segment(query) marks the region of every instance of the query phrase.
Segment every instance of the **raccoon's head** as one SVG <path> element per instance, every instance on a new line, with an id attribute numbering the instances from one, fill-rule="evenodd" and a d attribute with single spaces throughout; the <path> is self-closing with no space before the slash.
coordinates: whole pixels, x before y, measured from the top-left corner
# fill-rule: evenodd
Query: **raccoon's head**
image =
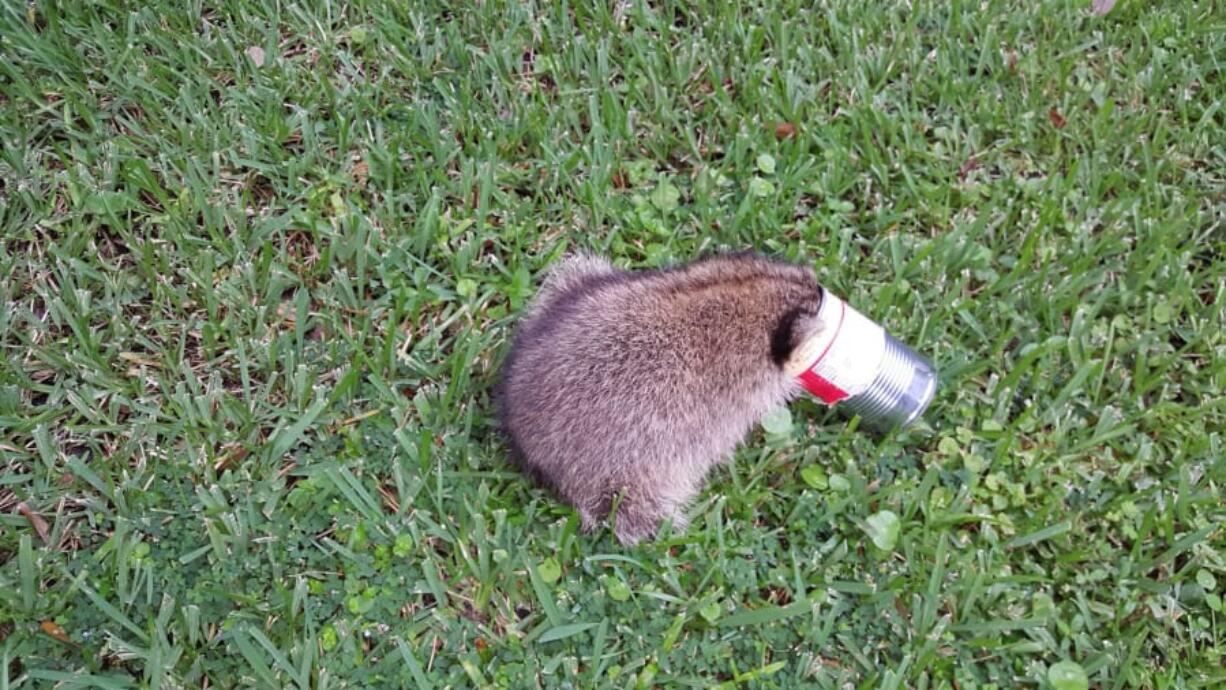
<path id="1" fill-rule="evenodd" d="M 764 329 L 769 341 L 769 359 L 779 369 L 787 368 L 791 355 L 822 326 L 817 318 L 824 294 L 811 268 L 770 258 L 751 252 L 709 256 L 687 268 L 684 289 L 697 290 L 711 284 L 719 285 L 732 302 L 740 306 L 741 326 L 750 329 Z"/>
<path id="2" fill-rule="evenodd" d="M 821 323 L 818 319 L 818 311 L 821 305 L 821 288 L 817 287 L 812 294 L 808 294 L 798 299 L 798 303 L 787 307 L 777 318 L 771 332 L 770 343 L 770 359 L 781 369 L 793 369 L 792 355 L 797 353 L 797 349 L 815 335 L 821 328 Z"/>
<path id="3" fill-rule="evenodd" d="M 771 336 L 771 346 L 770 351 L 771 359 L 778 368 L 786 368 L 793 353 L 799 345 L 805 341 L 813 331 L 817 308 L 811 308 L 806 305 L 798 305 L 788 308 L 776 321 Z M 817 303 L 820 305 L 820 295 Z"/>

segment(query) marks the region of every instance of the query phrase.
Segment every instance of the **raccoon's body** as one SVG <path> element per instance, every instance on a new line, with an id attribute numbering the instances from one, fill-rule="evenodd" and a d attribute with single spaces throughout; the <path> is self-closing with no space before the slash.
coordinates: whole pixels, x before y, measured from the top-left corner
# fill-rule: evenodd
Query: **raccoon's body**
<path id="1" fill-rule="evenodd" d="M 716 257 L 669 270 L 628 272 L 592 256 L 574 256 L 560 263 L 546 280 L 519 327 L 502 370 L 496 395 L 501 424 L 520 465 L 574 506 L 589 531 L 610 513 L 615 496 L 620 498 L 613 528 L 618 539 L 627 545 L 654 534 L 664 517 L 680 528 L 685 526 L 684 506 L 699 491 L 710 468 L 727 458 L 766 411 L 793 398 L 802 388 L 784 371 L 793 350 L 816 326 L 822 291 L 811 270 L 749 254 Z"/>

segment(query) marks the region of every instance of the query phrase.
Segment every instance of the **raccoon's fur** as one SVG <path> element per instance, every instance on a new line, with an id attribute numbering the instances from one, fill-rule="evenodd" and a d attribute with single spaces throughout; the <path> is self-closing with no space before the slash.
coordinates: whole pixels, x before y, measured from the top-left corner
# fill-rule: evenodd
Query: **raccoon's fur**
<path id="1" fill-rule="evenodd" d="M 701 488 L 709 469 L 729 456 L 766 411 L 791 399 L 803 389 L 784 371 L 793 350 L 816 326 L 823 291 L 809 269 L 751 254 L 712 257 L 677 269 L 626 272 L 593 255 L 573 255 L 551 271 L 517 330 L 496 390 L 501 426 L 520 465 L 577 509 L 584 528 L 591 531 L 604 517 L 612 517 L 616 537 L 626 545 L 654 535 L 665 517 L 681 530 L 687 523 L 683 509 Z M 618 512 L 609 516 L 617 496 Z"/>

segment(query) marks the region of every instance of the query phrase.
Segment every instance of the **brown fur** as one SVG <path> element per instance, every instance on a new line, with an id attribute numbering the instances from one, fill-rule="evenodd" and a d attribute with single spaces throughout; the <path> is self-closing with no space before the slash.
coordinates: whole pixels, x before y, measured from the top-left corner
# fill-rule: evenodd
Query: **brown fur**
<path id="1" fill-rule="evenodd" d="M 621 498 L 613 529 L 625 545 L 653 535 L 666 517 L 679 529 L 685 526 L 684 506 L 698 493 L 710 468 L 727 458 L 766 411 L 793 398 L 802 389 L 783 369 L 794 346 L 814 328 L 822 291 L 809 269 L 748 254 L 714 257 L 667 271 L 622 272 L 600 258 L 581 254 L 564 260 L 549 275 L 519 327 L 501 374 L 496 396 L 502 428 L 520 465 L 577 509 L 585 529 L 592 529 L 610 512 L 615 495 Z"/>

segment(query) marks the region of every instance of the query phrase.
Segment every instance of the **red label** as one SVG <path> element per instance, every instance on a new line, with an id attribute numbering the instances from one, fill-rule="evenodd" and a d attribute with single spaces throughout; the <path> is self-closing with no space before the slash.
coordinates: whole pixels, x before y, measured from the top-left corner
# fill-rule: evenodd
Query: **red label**
<path id="1" fill-rule="evenodd" d="M 809 369 L 802 373 L 799 378 L 802 383 L 807 390 L 828 404 L 833 404 L 848 397 L 848 393 Z"/>

